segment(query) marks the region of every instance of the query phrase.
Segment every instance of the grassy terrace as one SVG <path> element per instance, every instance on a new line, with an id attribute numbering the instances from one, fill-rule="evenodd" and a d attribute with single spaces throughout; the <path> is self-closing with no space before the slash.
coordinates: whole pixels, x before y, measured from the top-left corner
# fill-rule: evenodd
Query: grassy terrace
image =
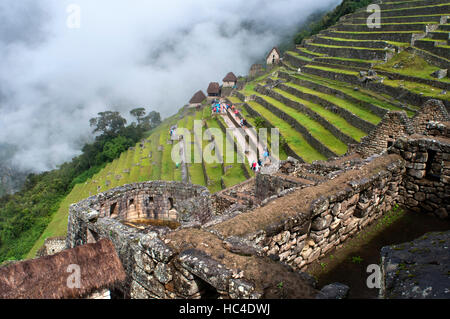
<path id="1" fill-rule="evenodd" d="M 423 95 L 431 98 L 435 98 L 449 100 L 450 98 L 450 93 L 448 92 L 445 94 L 440 94 L 443 90 L 429 85 L 428 85 L 415 82 L 411 82 L 402 80 L 393 80 L 385 79 L 382 84 L 394 87 L 400 87 L 402 84 L 405 89 L 417 94 L 423 93 Z M 330 72 L 340 73 L 349 75 L 353 75 L 358 76 L 357 72 L 346 70 L 336 69 L 311 65 L 310 68 L 314 68 L 324 70 Z"/>
<path id="2" fill-rule="evenodd" d="M 320 124 L 306 115 L 296 110 L 286 106 L 282 103 L 277 100 L 267 96 L 260 94 L 255 91 L 247 91 L 251 94 L 259 96 L 275 107 L 281 110 L 292 117 L 302 125 L 309 131 L 311 135 L 321 142 L 331 150 L 337 154 L 344 154 L 347 150 L 347 145 L 334 136 L 333 134 Z M 300 153 L 297 154 L 302 157 L 304 156 Z M 280 130 L 281 134 L 286 137 Z M 267 119 L 263 114 L 259 112 L 262 115 Z"/>
<path id="3" fill-rule="evenodd" d="M 202 167 L 202 163 L 195 163 L 195 158 L 201 158 L 202 154 L 199 146 L 195 143 L 191 143 L 190 147 L 192 148 L 190 153 L 191 157 L 191 163 L 188 164 L 188 171 L 191 183 L 201 185 L 205 185 L 205 178 Z M 193 132 L 194 123 L 194 119 L 201 118 L 202 113 L 199 111 L 193 116 L 188 116 L 186 123 L 186 128 Z"/>
<path id="4" fill-rule="evenodd" d="M 251 107 L 262 116 L 273 126 L 278 128 L 281 134 L 285 139 L 288 144 L 294 152 L 300 156 L 307 162 L 311 162 L 315 160 L 324 160 L 327 158 L 319 152 L 306 141 L 303 136 L 289 125 L 289 124 L 275 116 L 275 115 L 259 104 L 253 101 L 248 102 L 250 107 Z"/>
<path id="5" fill-rule="evenodd" d="M 210 150 L 215 143 L 203 139 L 204 134 L 207 127 L 202 127 L 202 136 L 195 136 L 195 138 L 200 145 L 202 145 L 203 154 L 210 154 L 215 157 L 215 162 L 211 163 L 207 163 L 205 160 L 203 163 L 209 183 L 207 186 L 210 191 L 214 193 L 222 189 L 221 182 L 221 178 L 223 174 L 222 169 L 222 164 L 218 160 L 218 155 L 215 150 Z M 209 107 L 205 107 L 202 111 L 202 118 L 204 119 L 210 116 L 210 112 L 211 112 Z"/>
<path id="6" fill-rule="evenodd" d="M 411 44 L 404 42 L 387 41 L 383 40 L 358 40 L 343 38 L 332 37 L 326 36 L 321 36 L 320 38 L 337 41 L 348 42 L 358 42 L 362 43 L 379 42 L 385 42 L 392 45 L 400 47 L 407 47 Z M 382 61 L 374 61 L 360 60 L 359 61 L 375 63 L 380 62 Z M 355 60 L 359 60 L 357 59 L 345 59 L 350 61 Z"/>
<path id="7" fill-rule="evenodd" d="M 298 46 L 297 45 L 296 50 L 315 56 L 320 57 L 325 56 L 325 54 L 314 52 L 307 49 L 303 47 Z M 295 53 L 299 54 L 298 52 Z"/>
<path id="8" fill-rule="evenodd" d="M 339 73 L 350 75 L 359 76 L 359 73 L 355 71 L 353 71 L 342 69 L 338 69 L 326 67 L 319 66 L 313 65 L 306 65 L 310 68 L 318 69 L 321 70 L 330 72 Z"/>
<path id="9" fill-rule="evenodd" d="M 239 108 L 240 113 L 244 116 L 244 117 L 253 127 L 257 127 L 257 124 L 254 117 L 250 116 L 247 111 L 244 107 Z M 285 151 L 285 150 L 280 147 L 279 152 L 280 161 L 281 160 L 286 160 L 288 156 Z M 271 142 L 270 129 L 268 129 L 268 140 L 267 140 L 269 151 L 271 148 Z M 249 171 L 253 174 L 255 173 L 251 170 Z M 274 125 L 269 122 L 270 124 L 274 126 Z"/>
<path id="10" fill-rule="evenodd" d="M 239 98 L 234 96 L 229 96 L 231 97 L 227 97 L 230 102 L 234 104 L 242 103 L 242 102 Z"/>
<path id="11" fill-rule="evenodd" d="M 286 51 L 285 53 L 290 55 L 295 56 L 295 57 L 308 62 L 311 61 L 312 61 L 312 59 L 301 55 L 297 52 L 293 51 Z"/>
<path id="12" fill-rule="evenodd" d="M 362 50 L 381 51 L 385 51 L 385 49 L 373 48 L 361 47 L 347 46 L 343 46 L 331 45 L 315 43 L 309 43 L 309 45 L 320 47 L 334 48 L 339 49 L 351 49 Z"/>
<path id="13" fill-rule="evenodd" d="M 444 78 L 439 80 L 431 76 L 432 73 L 440 69 L 440 68 L 432 65 L 425 61 L 424 59 L 417 55 L 403 51 L 396 55 L 390 60 L 386 63 L 375 66 L 375 69 L 377 69 L 400 74 L 408 76 L 420 77 L 421 78 L 450 83 L 450 78 Z"/>
<path id="14" fill-rule="evenodd" d="M 440 99 L 443 100 L 450 100 L 450 92 L 447 91 L 445 95 L 440 93 L 444 90 L 424 84 L 415 82 L 411 82 L 400 80 L 391 80 L 385 79 L 383 83 L 386 85 L 394 87 L 403 87 L 409 91 L 418 94 L 424 93 L 422 94 L 427 97 Z"/>
<path id="15" fill-rule="evenodd" d="M 223 154 L 222 153 L 224 164 L 223 164 L 226 169 L 225 174 L 222 175 L 222 178 L 226 187 L 228 187 L 244 181 L 246 180 L 241 164 L 237 162 L 237 153 L 233 151 L 233 159 L 226 159 L 226 137 L 227 136 L 223 135 L 222 145 L 218 144 L 218 147 L 222 150 Z M 205 119 L 209 128 L 214 128 L 219 129 L 222 133 L 222 131 L 218 123 L 218 119 L 222 119 L 220 115 L 215 115 Z"/>
<path id="16" fill-rule="evenodd" d="M 290 99 L 300 103 L 304 105 L 312 110 L 317 113 L 345 134 L 349 136 L 358 141 L 367 134 L 361 130 L 355 127 L 348 122 L 343 118 L 333 112 L 328 110 L 320 105 L 313 103 L 303 99 L 297 97 L 279 89 L 274 90 Z M 313 94 L 309 92 L 314 92 L 318 96 L 325 99 L 325 94 L 318 93 L 315 91 L 311 90 L 289 83 L 285 84 L 299 90 L 304 89 L 303 92 Z M 352 105 L 351 109 L 352 108 L 360 109 L 358 107 Z M 369 112 L 364 112 L 369 114 L 373 117 L 374 115 Z M 357 115 L 366 120 L 367 118 Z M 382 119 L 378 118 L 378 122 Z M 336 103 L 336 105 L 342 106 Z M 341 100 L 345 102 L 347 101 Z"/>
<path id="17" fill-rule="evenodd" d="M 406 8 L 401 8 L 393 9 L 383 10 L 379 11 L 382 13 L 384 12 L 401 11 L 405 11 L 415 9 L 429 8 L 436 7 L 440 7 L 450 5 L 450 3 L 444 3 L 442 4 L 437 4 L 433 5 L 421 6 Z"/>
<path id="18" fill-rule="evenodd" d="M 292 83 L 285 83 L 287 85 L 305 93 L 315 95 L 321 98 L 341 107 L 345 109 L 359 117 L 373 124 L 378 124 L 382 119 L 368 110 L 352 103 L 343 99 L 338 98 L 332 95 L 327 94 L 315 91 L 316 90 L 309 89 L 305 87 L 299 86 Z M 362 132 L 365 136 L 366 134 L 358 129 L 359 133 L 355 131 L 356 134 L 361 134 Z M 328 111 L 333 114 L 335 113 Z"/>
<path id="19" fill-rule="evenodd" d="M 364 32 L 358 31 L 343 31 L 333 30 L 333 33 L 338 33 L 357 34 L 367 34 L 371 35 L 380 34 L 387 34 L 385 33 L 392 34 L 396 33 L 395 34 L 399 33 L 404 34 L 408 34 L 423 33 L 423 31 L 422 30 L 404 31 L 385 31 L 381 32 L 369 31 Z"/>
<path id="20" fill-rule="evenodd" d="M 294 76 L 300 79 L 329 87 L 340 91 L 361 101 L 373 104 L 382 108 L 390 110 L 398 111 L 402 109 L 391 104 L 380 97 L 378 98 L 375 93 L 368 91 L 362 89 L 358 91 L 355 91 L 352 86 L 346 83 L 332 80 L 325 79 L 314 75 L 302 75 L 294 74 Z M 413 116 L 415 112 L 407 111 L 408 116 Z M 367 120 L 364 116 L 363 118 Z"/>

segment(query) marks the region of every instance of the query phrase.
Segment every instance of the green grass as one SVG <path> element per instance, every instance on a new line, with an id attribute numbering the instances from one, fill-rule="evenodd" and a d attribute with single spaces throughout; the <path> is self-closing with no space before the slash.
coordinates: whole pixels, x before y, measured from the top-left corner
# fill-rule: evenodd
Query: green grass
<path id="1" fill-rule="evenodd" d="M 419 56 L 405 51 L 403 51 L 396 55 L 390 60 L 386 63 L 375 66 L 375 69 L 377 69 L 400 74 L 408 76 L 418 77 L 437 81 L 448 82 L 450 83 L 450 79 L 446 78 L 439 80 L 431 76 L 432 73 L 440 69 L 440 68 L 432 65 L 427 62 Z"/>
<path id="2" fill-rule="evenodd" d="M 296 57 L 297 58 L 308 62 L 311 61 L 312 61 L 312 59 L 301 55 L 297 52 L 293 51 L 286 51 L 285 53 Z"/>
<path id="3" fill-rule="evenodd" d="M 381 120 L 381 118 L 371 112 L 367 109 L 363 108 L 348 101 L 343 99 L 338 98 L 333 95 L 323 93 L 304 87 L 291 83 L 287 83 L 285 84 L 300 91 L 306 93 L 310 94 L 315 95 L 323 99 L 341 107 L 345 109 L 359 117 L 373 124 L 378 124 Z M 359 135 L 362 131 L 359 130 L 359 132 L 354 132 Z M 328 111 L 330 114 L 336 114 L 332 112 Z"/>
<path id="4" fill-rule="evenodd" d="M 385 51 L 385 49 L 373 48 L 364 47 L 346 46 L 331 45 L 316 43 L 310 43 L 308 44 L 313 46 L 320 47 L 332 48 L 341 49 L 350 49 L 361 50 L 380 51 Z"/>
<path id="5" fill-rule="evenodd" d="M 262 106 L 254 101 L 247 102 L 251 107 L 268 121 L 272 126 L 277 127 L 280 131 L 281 135 L 285 138 L 288 144 L 294 152 L 304 159 L 307 162 L 311 162 L 315 160 L 324 160 L 327 158 L 323 155 L 308 143 L 301 134 L 294 129 L 287 123 L 279 118 Z"/>
<path id="6" fill-rule="evenodd" d="M 293 75 L 300 79 L 323 85 L 340 91 L 359 100 L 390 110 L 398 111 L 402 109 L 393 105 L 386 101 L 378 97 L 376 93 L 369 91 L 363 90 L 355 91 L 352 86 L 348 84 L 343 82 L 326 79 L 313 75 L 297 75 Z M 414 112 L 406 111 L 409 117 L 414 116 Z"/>
<path id="7" fill-rule="evenodd" d="M 335 113 L 326 109 L 322 106 L 297 97 L 279 89 L 275 89 L 275 91 L 294 101 L 298 102 L 304 105 L 312 110 L 321 116 L 330 123 L 340 130 L 340 131 L 358 141 L 363 137 L 367 135 L 365 132 L 353 126 L 344 119 Z M 286 84 L 292 87 L 298 89 L 298 87 L 293 84 Z M 304 93 L 309 93 L 308 91 Z"/>
<path id="8" fill-rule="evenodd" d="M 242 102 L 239 98 L 234 96 L 231 96 L 226 98 L 232 103 L 235 104 L 242 103 Z"/>
<path id="9" fill-rule="evenodd" d="M 339 73 L 349 75 L 359 76 L 358 72 L 342 69 L 337 69 L 326 67 L 312 65 L 308 65 L 309 68 L 312 68 L 321 70 L 329 72 Z"/>
<path id="10" fill-rule="evenodd" d="M 305 114 L 298 111 L 292 108 L 286 106 L 282 103 L 277 100 L 270 97 L 259 94 L 255 92 L 255 94 L 259 96 L 271 104 L 275 107 L 281 110 L 292 117 L 307 129 L 311 135 L 321 142 L 332 151 L 338 154 L 344 154 L 347 150 L 347 145 L 334 136 L 334 135 L 319 123 L 314 120 Z"/>
<path id="11" fill-rule="evenodd" d="M 444 90 L 424 84 L 415 82 L 411 82 L 399 80 L 389 80 L 385 79 L 383 83 L 389 86 L 399 88 L 397 87 L 402 87 L 413 93 L 419 94 L 423 93 L 423 96 L 433 98 L 444 100 L 450 100 L 450 92 L 447 91 L 446 94 L 439 94 Z"/>

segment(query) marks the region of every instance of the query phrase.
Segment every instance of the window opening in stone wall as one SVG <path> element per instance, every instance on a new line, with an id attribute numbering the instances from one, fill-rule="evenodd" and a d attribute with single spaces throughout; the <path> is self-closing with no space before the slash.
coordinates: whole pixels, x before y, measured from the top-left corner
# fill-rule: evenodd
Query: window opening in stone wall
<path id="1" fill-rule="evenodd" d="M 130 199 L 129 202 L 129 206 L 133 205 L 134 203 L 134 199 Z"/>
<path id="2" fill-rule="evenodd" d="M 174 202 L 173 198 L 169 198 L 170 208 L 168 209 L 173 209 L 174 207 Z"/>

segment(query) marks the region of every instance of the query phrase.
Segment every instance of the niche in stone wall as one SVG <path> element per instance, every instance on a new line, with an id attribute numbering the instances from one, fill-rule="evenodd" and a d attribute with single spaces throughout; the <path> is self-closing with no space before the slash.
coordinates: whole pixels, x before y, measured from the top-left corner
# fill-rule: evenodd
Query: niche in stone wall
<path id="1" fill-rule="evenodd" d="M 87 243 L 96 243 L 99 238 L 99 235 L 94 231 L 87 228 L 87 232 L 86 237 Z"/>
<path id="2" fill-rule="evenodd" d="M 112 203 L 110 207 L 110 214 L 109 214 L 111 218 L 116 218 L 118 215 L 118 208 L 117 203 Z"/>
<path id="3" fill-rule="evenodd" d="M 425 178 L 436 181 L 440 180 L 440 176 L 442 167 L 441 166 L 436 160 L 437 155 L 437 151 L 432 150 L 428 150 L 427 152 L 428 154 L 428 158 L 426 164 L 426 171 Z"/>

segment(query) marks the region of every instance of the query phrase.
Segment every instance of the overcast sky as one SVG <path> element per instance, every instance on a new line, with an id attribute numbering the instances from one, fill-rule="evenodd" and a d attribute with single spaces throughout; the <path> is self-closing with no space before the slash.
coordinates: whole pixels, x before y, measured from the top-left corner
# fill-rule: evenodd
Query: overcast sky
<path id="1" fill-rule="evenodd" d="M 230 70 L 239 75 L 246 75 L 250 66 L 281 40 L 292 35 L 304 19 L 317 10 L 332 10 L 340 0 L 174 0 L 156 1 L 128 0 L 0 0 L 0 145 L 6 143 L 17 145 L 19 149 L 13 162 L 21 168 L 39 171 L 51 169 L 78 154 L 82 143 L 88 141 L 90 134 L 89 119 L 104 110 L 116 110 L 125 115 L 134 107 L 143 107 L 160 112 L 163 117 L 173 114 L 189 100 L 195 91 L 206 88 L 210 81 L 220 81 Z M 73 25 L 74 11 L 68 10 L 70 4 L 76 4 L 81 10 L 80 28 L 68 28 Z"/>

